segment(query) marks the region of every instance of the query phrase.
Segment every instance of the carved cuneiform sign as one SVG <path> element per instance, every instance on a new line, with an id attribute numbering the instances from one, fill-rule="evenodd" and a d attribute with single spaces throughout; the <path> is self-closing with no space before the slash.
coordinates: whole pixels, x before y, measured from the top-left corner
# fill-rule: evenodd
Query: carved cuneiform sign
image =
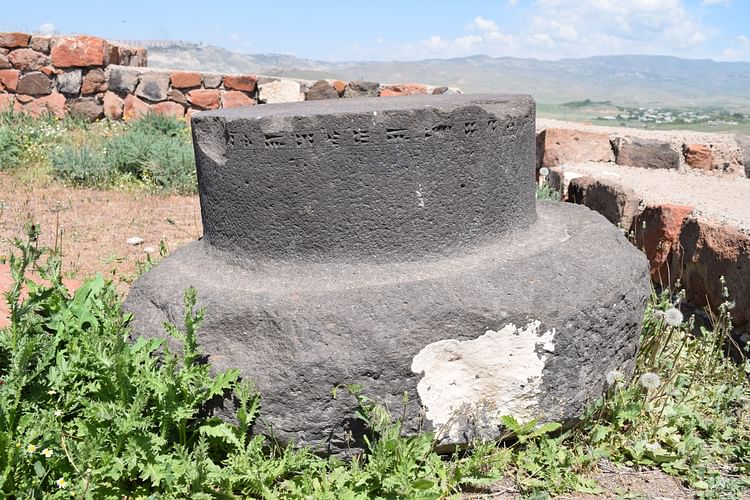
<path id="1" fill-rule="evenodd" d="M 215 248 L 256 257 L 326 259 L 360 256 L 388 260 L 407 253 L 412 257 L 457 251 L 459 247 L 532 223 L 536 217 L 533 176 L 535 149 L 533 101 L 526 97 L 486 96 L 409 97 L 314 101 L 288 105 L 272 105 L 199 113 L 193 119 L 204 237 Z M 513 134 L 509 133 L 508 122 L 514 122 Z"/>
<path id="2" fill-rule="evenodd" d="M 443 122 L 432 124 L 419 129 L 381 127 L 341 129 L 325 128 L 307 131 L 263 133 L 257 138 L 246 132 L 229 128 L 226 133 L 228 150 L 244 150 L 249 149 L 278 150 L 339 147 L 345 144 L 362 147 L 406 143 L 415 139 L 432 139 L 456 137 L 458 130 L 462 137 L 478 139 L 487 134 L 497 134 L 502 131 L 497 119 L 487 119 L 482 123 L 475 121 L 461 121 L 457 123 Z M 504 128 L 512 133 L 514 125 L 509 122 Z"/>

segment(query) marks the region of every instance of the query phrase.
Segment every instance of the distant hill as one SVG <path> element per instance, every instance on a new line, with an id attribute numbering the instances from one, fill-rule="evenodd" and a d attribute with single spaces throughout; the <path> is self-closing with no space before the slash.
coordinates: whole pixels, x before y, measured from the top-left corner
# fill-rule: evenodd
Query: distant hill
<path id="1" fill-rule="evenodd" d="M 390 82 L 419 82 L 460 87 L 467 93 L 498 92 L 531 93 L 540 103 L 555 104 L 586 99 L 609 101 L 620 105 L 689 107 L 718 106 L 733 111 L 750 112 L 750 63 L 687 59 L 664 56 L 605 56 L 547 61 L 506 57 L 496 58 L 481 55 L 458 58 L 415 61 L 363 62 L 328 62 L 303 59 L 288 55 L 270 54 L 241 54 L 218 47 L 180 42 L 169 44 L 162 41 L 150 47 L 147 41 L 141 43 L 149 48 L 149 66 L 156 67 L 224 72 L 253 73 L 311 79 L 335 78 Z"/>

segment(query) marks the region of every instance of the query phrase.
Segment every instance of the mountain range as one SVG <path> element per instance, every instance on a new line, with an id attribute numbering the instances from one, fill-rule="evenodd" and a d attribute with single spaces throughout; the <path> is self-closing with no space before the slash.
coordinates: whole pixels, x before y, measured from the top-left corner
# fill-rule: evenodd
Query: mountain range
<path id="1" fill-rule="evenodd" d="M 458 58 L 405 61 L 334 62 L 313 60 L 278 54 L 244 54 L 213 46 L 183 42 L 152 43 L 140 41 L 148 50 L 149 66 L 162 68 L 270 75 L 314 80 L 323 79 L 362 80 L 389 83 L 419 82 L 439 86 L 459 87 L 466 93 L 530 93 L 540 103 L 551 105 L 580 100 L 609 101 L 616 105 L 676 107 L 718 107 L 734 112 L 750 112 L 750 62 L 721 62 L 705 59 L 688 59 L 666 56 L 622 55 L 589 57 L 576 59 L 545 60 L 478 55 Z"/>

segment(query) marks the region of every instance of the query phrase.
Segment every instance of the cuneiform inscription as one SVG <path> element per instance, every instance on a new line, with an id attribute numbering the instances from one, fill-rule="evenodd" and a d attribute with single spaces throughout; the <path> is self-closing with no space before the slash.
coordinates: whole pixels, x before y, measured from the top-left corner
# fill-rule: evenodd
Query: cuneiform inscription
<path id="1" fill-rule="evenodd" d="M 343 131 L 325 128 L 312 132 L 264 133 L 263 148 L 273 150 L 293 148 L 307 149 L 315 147 L 321 144 L 334 147 L 340 147 L 345 136 L 352 138 L 355 145 L 374 145 L 380 143 L 379 139 L 373 142 L 372 131 L 366 128 L 348 129 Z M 497 133 L 502 127 L 501 121 L 490 117 L 486 122 L 468 121 L 457 123 L 438 123 L 424 128 L 416 132 L 406 128 L 386 128 L 384 132 L 386 143 L 399 143 L 422 137 L 428 139 L 441 137 L 446 138 L 453 133 L 454 127 L 463 131 L 465 136 L 473 136 Z M 227 132 L 228 147 L 240 149 L 253 147 L 253 141 L 247 133 L 239 132 Z M 506 130 L 513 132 L 514 122 L 505 125 Z M 382 138 L 382 129 L 379 129 L 376 135 L 378 139 Z"/>
<path id="2" fill-rule="evenodd" d="M 370 143 L 370 132 L 366 129 L 353 129 L 354 138 L 354 142 L 358 144 L 366 144 Z"/>
<path id="3" fill-rule="evenodd" d="M 230 131 L 227 133 L 228 145 L 231 147 L 239 149 L 246 149 L 252 147 L 252 141 L 249 135 L 245 133 L 241 132 L 236 132 Z"/>
<path id="4" fill-rule="evenodd" d="M 431 127 L 425 128 L 425 138 L 430 138 L 436 136 L 444 136 L 450 133 L 453 126 L 450 124 L 438 124 Z"/>
<path id="5" fill-rule="evenodd" d="M 403 142 L 409 140 L 409 131 L 406 129 L 395 129 L 388 128 L 386 131 L 386 140 L 389 142 Z"/>
<path id="6" fill-rule="evenodd" d="M 336 130 L 325 130 L 325 139 L 328 144 L 332 146 L 340 146 L 340 133 Z"/>
<path id="7" fill-rule="evenodd" d="M 284 136 L 280 134 L 264 134 L 264 147 L 267 149 L 279 149 L 285 146 Z"/>
<path id="8" fill-rule="evenodd" d="M 296 144 L 298 148 L 304 148 L 311 147 L 314 142 L 314 134 L 310 132 L 311 133 L 295 133 L 295 138 Z"/>

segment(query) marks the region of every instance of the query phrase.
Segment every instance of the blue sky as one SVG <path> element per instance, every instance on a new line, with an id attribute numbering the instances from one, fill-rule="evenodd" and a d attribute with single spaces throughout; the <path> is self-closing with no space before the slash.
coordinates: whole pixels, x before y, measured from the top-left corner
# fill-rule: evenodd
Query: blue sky
<path id="1" fill-rule="evenodd" d="M 133 0 L 126 2 L 37 0 L 32 8 L 22 2 L 9 2 L 3 6 L 0 31 L 30 31 L 91 34 L 113 39 L 171 39 L 207 43 L 246 53 L 274 52 L 327 60 L 403 60 L 480 54 L 548 59 L 610 54 L 660 54 L 696 58 L 750 61 L 750 0 L 450 0 L 383 2 L 298 2 L 290 0 L 258 2 L 187 0 L 176 2 Z"/>

